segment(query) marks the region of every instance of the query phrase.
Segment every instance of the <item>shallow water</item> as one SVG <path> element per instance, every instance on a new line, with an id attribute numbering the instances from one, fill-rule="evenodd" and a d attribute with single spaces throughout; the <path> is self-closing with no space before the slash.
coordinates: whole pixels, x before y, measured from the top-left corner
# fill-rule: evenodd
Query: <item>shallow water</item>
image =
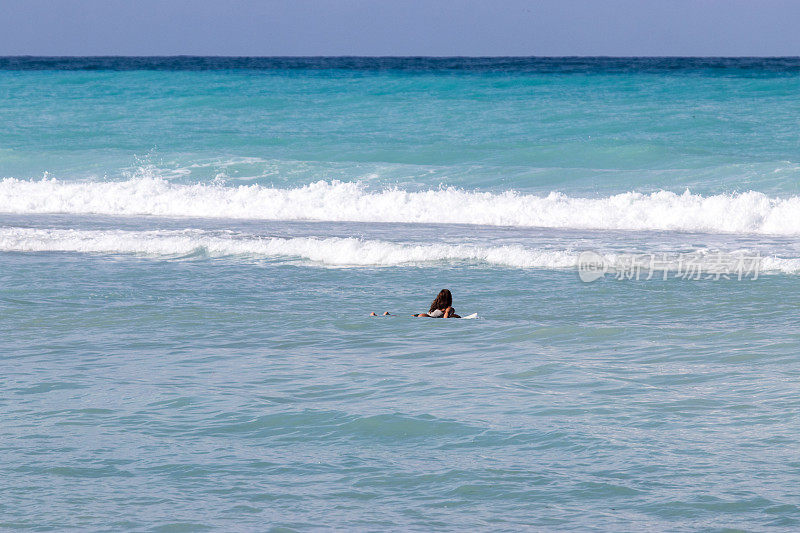
<path id="1" fill-rule="evenodd" d="M 78 60 L 43 65 L 63 70 L 0 70 L 0 181 L 0 356 L 4 394 L 0 398 L 0 527 L 25 529 L 146 530 L 384 529 L 601 530 L 795 529 L 800 522 L 797 431 L 800 274 L 796 100 L 800 62 L 638 60 L 418 63 L 269 63 L 202 71 L 188 58 L 185 63 L 112 63 L 118 70 L 66 70 L 87 65 Z M 617 259 L 626 253 L 698 256 L 706 269 L 715 253 L 763 257 L 758 279 L 692 279 L 670 266 L 665 279 L 618 279 L 612 272 L 592 283 L 580 282 L 575 266 L 586 249 Z M 473 321 L 413 319 L 443 286 L 452 289 L 456 311 L 481 315 Z M 388 309 L 397 316 L 367 318 Z"/>

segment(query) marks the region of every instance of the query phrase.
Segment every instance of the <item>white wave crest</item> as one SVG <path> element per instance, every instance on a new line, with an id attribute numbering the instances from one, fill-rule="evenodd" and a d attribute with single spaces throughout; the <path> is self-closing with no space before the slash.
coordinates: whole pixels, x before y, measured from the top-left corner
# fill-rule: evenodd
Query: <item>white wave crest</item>
<path id="1" fill-rule="evenodd" d="M 306 237 L 292 238 L 262 237 L 230 233 L 212 235 L 200 230 L 166 231 L 77 230 L 16 228 L 1 228 L 0 233 L 0 252 L 66 252 L 112 254 L 138 254 L 152 256 L 182 256 L 200 253 L 211 256 L 226 256 L 233 255 L 269 258 L 298 258 L 328 266 L 390 266 L 442 262 L 476 262 L 508 267 L 557 269 L 575 267 L 577 255 L 571 252 L 530 249 L 519 246 L 483 247 L 468 245 L 426 244 L 408 244 L 352 238 L 324 238 Z"/>
<path id="2" fill-rule="evenodd" d="M 0 182 L 0 212 L 24 214 L 33 213 L 56 213 L 247 219 L 425 223 L 455 223 L 502 226 L 520 226 L 581 229 L 654 230 L 722 233 L 800 234 L 800 197 L 771 198 L 760 192 L 708 196 L 664 191 L 647 194 L 631 192 L 600 198 L 577 198 L 554 192 L 546 196 L 523 194 L 512 191 L 497 193 L 467 191 L 453 188 L 411 192 L 400 189 L 372 191 L 354 182 L 318 182 L 292 189 L 271 188 L 257 185 L 227 186 L 216 184 L 180 185 L 158 178 L 146 177 L 121 181 L 99 182 L 71 182 L 52 179 L 32 180 L 5 179 Z"/>
<path id="3" fill-rule="evenodd" d="M 228 232 L 209 232 L 202 230 L 161 230 L 153 231 L 46 229 L 9 227 L 0 229 L 0 252 L 66 252 L 96 254 L 129 254 L 169 258 L 198 255 L 214 257 L 237 256 L 294 260 L 299 259 L 325 266 L 342 267 L 382 267 L 448 263 L 480 264 L 508 268 L 526 268 L 556 270 L 577 268 L 580 256 L 578 251 L 524 247 L 520 245 L 494 246 L 430 243 L 420 244 L 333 237 L 300 237 L 294 238 L 266 237 Z M 800 273 L 800 258 L 767 257 L 758 257 L 758 272 Z M 719 265 L 719 256 L 709 252 L 699 252 L 691 256 L 694 266 L 704 272 L 713 272 Z M 608 253 L 603 256 L 610 273 L 629 268 L 631 256 L 620 253 Z M 667 271 L 681 270 L 687 254 L 673 254 L 664 267 Z M 729 258 L 749 256 L 745 250 L 725 255 Z"/>

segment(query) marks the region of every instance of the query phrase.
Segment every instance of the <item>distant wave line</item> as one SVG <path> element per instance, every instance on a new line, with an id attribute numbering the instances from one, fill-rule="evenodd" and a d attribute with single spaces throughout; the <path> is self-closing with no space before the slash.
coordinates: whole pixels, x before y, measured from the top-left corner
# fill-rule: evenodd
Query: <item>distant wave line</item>
<path id="1" fill-rule="evenodd" d="M 135 255 L 158 258 L 219 257 L 233 256 L 285 260 L 301 260 L 322 266 L 341 267 L 385 267 L 423 265 L 438 263 L 461 263 L 509 268 L 560 270 L 577 268 L 580 257 L 579 250 L 532 248 L 519 245 L 481 246 L 472 244 L 408 243 L 336 237 L 268 237 L 230 232 L 210 232 L 196 229 L 147 231 L 52 229 L 8 227 L 0 229 L 0 252 L 64 252 L 109 255 Z M 759 270 L 765 272 L 800 273 L 800 258 L 762 257 Z M 610 270 L 627 268 L 630 255 L 607 252 L 604 256 Z M 695 261 L 705 271 L 713 270 L 719 259 L 713 251 L 697 253 Z M 675 259 L 664 268 L 671 271 L 680 269 L 681 254 L 672 254 Z"/>
<path id="2" fill-rule="evenodd" d="M 800 234 L 800 197 L 773 198 L 756 191 L 705 196 L 685 192 L 681 194 L 665 191 L 649 193 L 628 192 L 599 198 L 571 197 L 555 191 L 546 195 L 523 194 L 515 191 L 491 192 L 469 191 L 452 187 L 415 191 L 392 188 L 373 190 L 358 182 L 320 181 L 296 188 L 276 188 L 259 185 L 227 186 L 213 183 L 179 184 L 155 177 L 141 177 L 122 181 L 63 181 L 55 179 L 25 180 L 6 178 L 0 181 L 0 212 L 22 214 L 54 213 L 245 219 L 458 224 L 579 229 L 644 230 L 752 234 Z"/>

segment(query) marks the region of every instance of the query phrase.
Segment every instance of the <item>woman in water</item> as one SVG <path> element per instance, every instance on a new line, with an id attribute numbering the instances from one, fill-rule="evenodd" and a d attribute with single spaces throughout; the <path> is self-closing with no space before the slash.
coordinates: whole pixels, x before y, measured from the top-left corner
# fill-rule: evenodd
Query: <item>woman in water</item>
<path id="1" fill-rule="evenodd" d="M 423 313 L 412 315 L 415 317 L 448 318 L 462 318 L 456 314 L 452 304 L 452 293 L 447 289 L 442 289 L 432 303 L 428 313 Z M 390 316 L 390 314 L 387 310 L 382 316 Z M 373 311 L 369 316 L 378 316 Z"/>
<path id="2" fill-rule="evenodd" d="M 462 318 L 456 314 L 452 304 L 452 293 L 447 289 L 442 289 L 432 303 L 428 312 L 414 315 L 414 316 L 419 317 L 446 318 Z"/>

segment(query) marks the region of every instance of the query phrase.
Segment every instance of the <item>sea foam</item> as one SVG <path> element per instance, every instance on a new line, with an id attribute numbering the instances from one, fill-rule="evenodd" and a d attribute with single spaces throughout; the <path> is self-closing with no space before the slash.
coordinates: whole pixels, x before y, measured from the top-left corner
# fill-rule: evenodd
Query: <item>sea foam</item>
<path id="1" fill-rule="evenodd" d="M 568 268 L 576 265 L 577 254 L 567 251 L 532 249 L 516 246 L 484 247 L 469 245 L 395 243 L 387 241 L 352 238 L 330 238 L 300 237 L 294 238 L 264 237 L 226 232 L 209 233 L 202 230 L 154 231 L 35 229 L 30 228 L 0 228 L 0 252 L 67 252 L 109 254 L 132 254 L 169 257 L 190 255 L 223 256 L 250 256 L 264 258 L 296 258 L 331 266 L 389 266 L 441 262 L 477 262 L 509 267 L 528 268 Z"/>
<path id="2" fill-rule="evenodd" d="M 758 192 L 704 196 L 685 192 L 680 195 L 666 190 L 647 194 L 632 192 L 597 198 L 572 197 L 555 192 L 545 195 L 522 194 L 514 191 L 482 192 L 451 188 L 411 191 L 395 188 L 372 190 L 356 182 L 321 181 L 297 188 L 275 188 L 258 185 L 227 186 L 218 184 L 177 184 L 160 178 L 144 177 L 125 181 L 77 182 L 52 179 L 24 180 L 9 178 L 0 181 L 0 213 L 55 213 L 279 220 L 476 224 L 480 225 L 623 230 L 653 230 L 726 233 L 800 234 L 800 197 L 772 198 Z"/>
<path id="3" fill-rule="evenodd" d="M 159 258 L 200 257 L 219 257 L 232 256 L 284 260 L 300 260 L 323 266 L 342 267 L 382 267 L 420 265 L 439 263 L 461 264 L 465 263 L 499 267 L 559 270 L 576 268 L 580 260 L 580 251 L 567 249 L 533 248 L 520 245 L 486 246 L 471 244 L 409 243 L 355 238 L 324 237 L 269 237 L 231 232 L 209 231 L 195 229 L 142 231 L 108 230 L 45 229 L 10 227 L 0 229 L 0 252 L 65 252 L 108 255 L 127 254 Z M 800 273 L 800 258 L 767 257 L 758 257 L 760 272 Z M 692 261 L 704 272 L 713 271 L 719 259 L 715 252 L 704 251 L 692 256 Z M 627 269 L 631 255 L 610 252 L 603 255 L 610 272 Z M 658 254 L 669 258 L 665 270 L 682 270 L 681 254 Z M 726 257 L 749 256 L 746 252 L 738 251 Z"/>

